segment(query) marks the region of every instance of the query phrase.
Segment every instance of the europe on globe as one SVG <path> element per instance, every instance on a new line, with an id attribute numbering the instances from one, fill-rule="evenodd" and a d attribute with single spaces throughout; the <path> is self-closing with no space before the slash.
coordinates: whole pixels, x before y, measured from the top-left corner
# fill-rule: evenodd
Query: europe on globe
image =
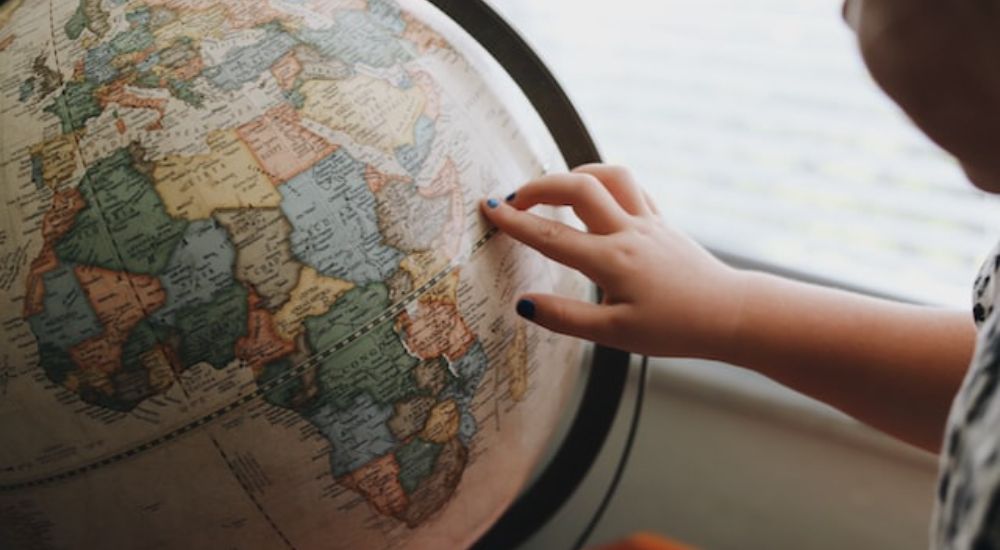
<path id="1" fill-rule="evenodd" d="M 550 169 L 566 169 L 550 134 L 512 80 L 472 38 L 424 0 L 6 0 L 0 11 L 0 547 L 21 549 L 106 548 L 450 548 L 470 545 L 505 511 L 542 460 L 577 377 L 583 346 L 520 321 L 512 304 L 527 289 L 585 298 L 587 282 L 490 229 L 477 211 L 480 198 L 501 195 Z"/>

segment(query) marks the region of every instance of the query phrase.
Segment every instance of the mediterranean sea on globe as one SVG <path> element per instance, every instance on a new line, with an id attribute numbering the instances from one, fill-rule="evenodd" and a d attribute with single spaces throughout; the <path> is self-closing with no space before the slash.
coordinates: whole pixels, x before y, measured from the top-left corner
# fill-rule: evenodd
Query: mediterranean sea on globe
<path id="1" fill-rule="evenodd" d="M 477 211 L 480 198 L 502 195 L 548 170 L 566 169 L 552 138 L 513 81 L 475 41 L 429 3 L 415 0 L 9 0 L 0 5 L 0 520 L 2 548 L 452 548 L 470 544 L 503 513 L 541 462 L 579 375 L 584 346 L 518 320 L 512 304 L 525 289 L 587 298 L 587 281 L 490 229 Z"/>

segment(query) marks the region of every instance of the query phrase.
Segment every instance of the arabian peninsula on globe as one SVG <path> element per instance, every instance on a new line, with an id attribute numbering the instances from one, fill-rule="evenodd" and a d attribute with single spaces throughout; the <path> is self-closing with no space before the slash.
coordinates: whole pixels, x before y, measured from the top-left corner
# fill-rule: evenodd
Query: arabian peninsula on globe
<path id="1" fill-rule="evenodd" d="M 564 166 L 553 140 L 514 83 L 473 39 L 429 3 L 415 0 L 6 0 L 0 11 L 0 547 L 21 549 L 380 548 L 455 548 L 469 545 L 505 511 L 542 460 L 578 375 L 582 346 L 519 321 L 511 304 L 527 289 L 583 297 L 590 291 L 584 280 L 490 230 L 477 211 L 480 198 L 504 195 L 526 180 Z"/>

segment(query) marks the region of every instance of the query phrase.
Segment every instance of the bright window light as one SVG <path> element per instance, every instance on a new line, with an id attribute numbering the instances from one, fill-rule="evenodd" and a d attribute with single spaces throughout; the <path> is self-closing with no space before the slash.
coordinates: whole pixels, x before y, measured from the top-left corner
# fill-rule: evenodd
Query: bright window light
<path id="1" fill-rule="evenodd" d="M 1000 201 L 974 189 L 952 159 L 935 147 L 872 82 L 863 65 L 852 34 L 840 18 L 840 0 L 494 0 L 493 5 L 515 25 L 551 67 L 579 108 L 608 161 L 631 167 L 671 221 L 713 249 L 883 293 L 928 303 L 967 307 L 977 266 L 1000 236 Z"/>

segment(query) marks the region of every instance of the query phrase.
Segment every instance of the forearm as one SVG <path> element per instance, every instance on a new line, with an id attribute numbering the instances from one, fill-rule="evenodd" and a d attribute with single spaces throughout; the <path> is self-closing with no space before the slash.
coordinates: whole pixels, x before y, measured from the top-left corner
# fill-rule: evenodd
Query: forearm
<path id="1" fill-rule="evenodd" d="M 949 408 L 970 361 L 975 335 L 970 313 L 904 304 L 801 283 L 760 273 L 745 272 L 740 277 L 743 288 L 732 331 L 724 343 L 706 354 L 710 357 L 753 369 L 783 384 L 835 406 L 858 419 L 906 441 L 932 451 L 938 450 Z"/>

